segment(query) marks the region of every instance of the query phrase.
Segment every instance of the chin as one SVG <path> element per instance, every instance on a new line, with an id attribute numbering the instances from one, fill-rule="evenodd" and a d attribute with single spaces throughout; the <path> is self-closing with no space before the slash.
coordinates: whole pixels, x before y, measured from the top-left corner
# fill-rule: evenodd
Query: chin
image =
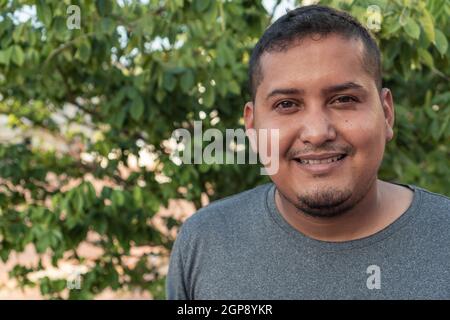
<path id="1" fill-rule="evenodd" d="M 287 179 L 276 179 L 275 183 L 280 193 L 294 206 L 302 213 L 313 217 L 328 218 L 336 217 L 344 214 L 350 210 L 364 198 L 370 188 L 370 184 L 365 184 L 364 187 L 359 187 L 345 179 L 334 179 L 330 177 L 329 179 L 316 179 L 312 178 L 306 179 L 301 179 L 294 181 L 290 186 L 286 184 Z"/>
<path id="2" fill-rule="evenodd" d="M 297 193 L 294 202 L 295 207 L 303 213 L 311 216 L 327 218 L 334 217 L 341 215 L 348 211 L 358 202 L 354 200 L 352 189 L 346 189 L 348 188 L 326 187 L 325 188 L 315 189 L 311 191 L 304 191 Z"/>

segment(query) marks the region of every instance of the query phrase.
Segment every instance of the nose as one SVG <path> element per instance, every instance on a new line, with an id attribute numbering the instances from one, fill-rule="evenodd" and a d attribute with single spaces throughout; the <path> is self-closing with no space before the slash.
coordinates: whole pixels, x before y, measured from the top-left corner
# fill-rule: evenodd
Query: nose
<path id="1" fill-rule="evenodd" d="M 303 115 L 302 119 L 303 123 L 299 131 L 299 137 L 301 141 L 305 144 L 309 144 L 317 147 L 327 142 L 332 141 L 336 139 L 336 131 L 334 126 L 328 115 L 322 110 L 316 110 L 318 109 L 307 112 L 309 113 Z"/>

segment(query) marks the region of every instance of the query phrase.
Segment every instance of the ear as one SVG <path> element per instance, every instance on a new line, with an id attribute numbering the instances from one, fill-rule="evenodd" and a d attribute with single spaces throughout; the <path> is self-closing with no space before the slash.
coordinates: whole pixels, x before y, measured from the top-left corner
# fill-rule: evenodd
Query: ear
<path id="1" fill-rule="evenodd" d="M 245 104 L 244 109 L 244 121 L 246 132 L 246 134 L 249 140 L 251 149 L 256 153 L 257 153 L 257 136 L 255 130 L 255 122 L 254 124 L 255 118 L 255 114 L 254 109 L 255 107 L 253 102 L 250 101 Z"/>
<path id="2" fill-rule="evenodd" d="M 245 130 L 252 129 L 254 128 L 254 103 L 250 101 L 246 103 L 244 107 L 244 115 L 243 113 L 244 118 Z"/>
<path id="3" fill-rule="evenodd" d="M 387 142 L 391 140 L 392 140 L 394 134 L 393 131 L 394 122 L 395 114 L 393 99 L 391 91 L 387 88 L 383 88 L 381 94 L 381 101 L 383 109 L 385 120 L 386 140 Z"/>

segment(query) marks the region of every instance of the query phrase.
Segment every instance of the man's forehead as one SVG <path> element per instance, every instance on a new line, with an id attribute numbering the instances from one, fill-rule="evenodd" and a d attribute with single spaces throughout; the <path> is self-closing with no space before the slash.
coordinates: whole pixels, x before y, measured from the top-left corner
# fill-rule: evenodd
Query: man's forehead
<path id="1" fill-rule="evenodd" d="M 361 58 L 364 53 L 364 45 L 361 39 L 353 37 L 351 38 L 336 34 L 325 35 L 316 38 L 314 35 L 304 37 L 304 38 L 292 40 L 289 44 L 284 44 L 279 47 L 274 47 L 273 49 L 265 51 L 261 56 L 260 60 L 261 66 L 268 63 L 283 63 L 285 58 L 294 55 L 299 59 L 306 58 L 315 58 L 308 53 L 329 53 L 333 60 L 340 60 L 341 56 L 332 54 L 341 51 L 347 51 L 347 55 L 350 54 L 356 58 Z"/>
<path id="2" fill-rule="evenodd" d="M 296 42 L 284 50 L 272 51 L 265 52 L 261 57 L 260 64 L 260 86 L 264 83 L 272 88 L 278 82 L 284 83 L 289 82 L 294 83 L 298 81 L 313 80 L 317 78 L 335 78 L 332 82 L 338 83 L 353 82 L 359 77 L 363 76 L 365 77 L 369 76 L 363 67 L 363 62 L 364 46 L 361 40 L 329 35 L 318 40 L 315 38 L 306 38 Z"/>

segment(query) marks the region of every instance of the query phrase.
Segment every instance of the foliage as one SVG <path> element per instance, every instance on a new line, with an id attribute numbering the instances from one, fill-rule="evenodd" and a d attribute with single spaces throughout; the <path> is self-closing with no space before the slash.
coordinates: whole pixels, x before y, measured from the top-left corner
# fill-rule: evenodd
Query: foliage
<path id="1" fill-rule="evenodd" d="M 89 270 L 83 274 L 81 290 L 70 290 L 68 298 L 88 299 L 108 288 L 114 290 L 139 288 L 151 292 L 155 298 L 164 298 L 164 276 L 153 262 L 169 254 L 173 239 L 169 234 L 158 229 L 153 222 L 154 214 L 171 199 L 186 199 L 201 207 L 201 194 L 208 194 L 210 201 L 247 189 L 267 181 L 255 165 L 177 165 L 170 159 L 167 141 L 175 128 L 193 129 L 193 121 L 202 119 L 204 130 L 212 127 L 220 129 L 242 127 L 242 107 L 248 98 L 246 73 L 250 51 L 272 18 L 259 1 L 244 0 L 226 1 L 201 0 L 131 1 L 51 1 L 0 0 L 0 113 L 7 116 L 9 128 L 22 130 L 22 139 L 0 143 L 0 257 L 5 262 L 12 251 L 21 252 L 29 244 L 33 244 L 38 254 L 49 253 L 55 266 L 64 258 L 81 265 L 89 263 L 76 250 L 83 241 L 101 249 L 103 253 L 89 264 Z M 450 128 L 449 56 L 450 4 L 444 0 L 416 1 L 361 0 L 357 1 L 321 1 L 350 11 L 363 22 L 367 20 L 367 6 L 377 4 L 381 10 L 383 19 L 380 32 L 375 33 L 383 53 L 384 83 L 393 90 L 396 105 L 396 139 L 389 145 L 381 171 L 381 178 L 416 184 L 447 195 L 450 176 L 448 165 Z M 23 286 L 38 285 L 45 297 L 62 298 L 66 289 L 65 279 L 31 279 L 32 272 L 43 269 L 42 260 L 37 267 L 16 266 L 10 274 Z M 81 29 L 70 29 L 66 26 L 68 5 L 78 5 L 81 10 Z M 132 248 L 144 245 L 162 249 L 155 253 L 143 254 L 131 268 L 124 260 L 133 256 Z M 156 156 L 153 166 L 132 166 L 132 162 L 145 147 Z M 86 176 L 110 182 L 97 191 Z M 37 138 L 38 133 L 53 137 L 59 143 L 50 146 Z M 16 12 L 37 9 L 26 22 Z M 177 228 L 179 222 L 167 217 L 165 223 L 168 229 Z M 99 236 L 93 240 L 88 238 L 89 232 Z"/>

